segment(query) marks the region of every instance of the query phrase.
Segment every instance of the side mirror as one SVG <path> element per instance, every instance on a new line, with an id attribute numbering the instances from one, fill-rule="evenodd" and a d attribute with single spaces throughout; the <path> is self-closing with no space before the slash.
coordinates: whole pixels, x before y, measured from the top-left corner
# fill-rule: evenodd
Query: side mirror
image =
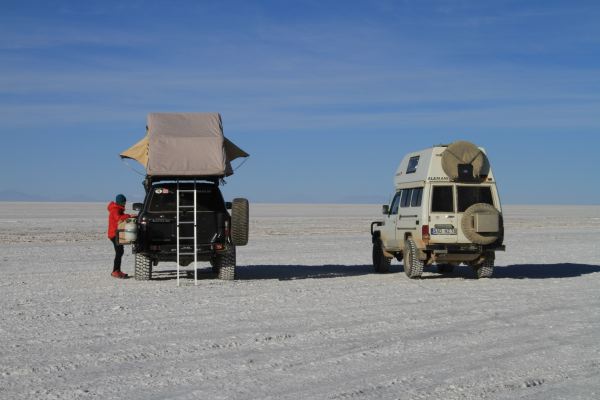
<path id="1" fill-rule="evenodd" d="M 386 215 L 389 214 L 389 206 L 387 205 L 383 205 L 382 208 L 382 214 Z"/>
<path id="2" fill-rule="evenodd" d="M 143 204 L 141 203 L 133 203 L 132 207 L 134 211 L 138 211 L 138 212 L 142 210 L 142 208 Z"/>
<path id="3" fill-rule="evenodd" d="M 225 202 L 226 209 L 231 210 L 232 208 L 232 202 Z"/>

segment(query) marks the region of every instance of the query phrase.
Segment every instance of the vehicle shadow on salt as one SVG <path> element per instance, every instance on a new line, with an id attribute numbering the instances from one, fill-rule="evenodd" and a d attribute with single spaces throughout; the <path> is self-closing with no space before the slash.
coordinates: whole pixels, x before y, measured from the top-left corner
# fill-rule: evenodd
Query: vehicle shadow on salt
<path id="1" fill-rule="evenodd" d="M 330 265 L 257 265 L 239 266 L 236 271 L 236 279 L 241 280 L 273 279 L 284 280 L 309 279 L 319 279 L 345 277 L 357 276 L 373 274 L 373 265 L 340 265 L 332 264 Z"/>
<path id="2" fill-rule="evenodd" d="M 285 280 L 308 279 L 316 279 L 346 277 L 373 274 L 373 269 L 372 265 L 263 265 L 248 265 L 236 267 L 236 280 L 263 280 L 270 279 Z M 160 281 L 165 280 L 173 280 L 177 278 L 177 270 L 173 269 L 163 270 L 157 269 L 153 271 L 152 280 Z M 202 267 L 198 269 L 198 280 L 209 279 L 216 279 L 218 275 L 209 268 Z M 194 279 L 193 268 L 186 267 L 182 267 L 180 274 L 180 278 L 185 279 Z M 391 272 L 396 272 L 393 268 Z"/>
<path id="3" fill-rule="evenodd" d="M 329 265 L 252 265 L 238 266 L 236 270 L 236 280 L 249 280 L 274 279 L 281 280 L 318 279 L 372 275 L 376 274 L 372 265 L 344 265 L 333 264 Z M 492 279 L 551 279 L 575 277 L 600 272 L 600 265 L 565 263 L 557 264 L 519 264 L 495 267 Z M 436 266 L 427 266 L 424 270 L 427 274 L 422 276 L 421 280 L 440 279 L 474 279 L 475 275 L 471 268 L 466 266 L 456 267 L 452 273 L 439 274 Z M 177 272 L 174 268 L 166 270 L 154 270 L 152 280 L 173 280 L 177 278 Z M 209 279 L 216 279 L 217 275 L 209 268 L 198 268 L 198 280 Z M 186 267 L 182 267 L 180 274 L 181 279 L 193 279 L 193 269 Z M 399 273 L 403 273 L 403 265 L 393 264 L 390 269 L 390 275 Z"/>
<path id="4" fill-rule="evenodd" d="M 492 279 L 553 279 L 577 277 L 598 272 L 600 272 L 600 265 L 579 264 L 571 263 L 559 263 L 555 264 L 517 264 L 505 266 L 495 266 Z M 432 272 L 435 274 L 422 276 L 423 280 L 431 279 L 458 278 L 464 279 L 475 278 L 475 275 L 471 268 L 464 266 L 456 267 L 452 273 L 444 274 L 438 274 L 435 266 L 424 268 L 424 272 Z"/>
<path id="5" fill-rule="evenodd" d="M 600 272 L 600 265 L 579 264 L 571 263 L 560 263 L 556 264 L 520 264 L 504 266 L 498 266 L 494 268 L 493 278 L 530 279 L 548 279 L 576 277 L 594 273 Z"/>
<path id="6" fill-rule="evenodd" d="M 160 281 L 177 280 L 177 269 L 170 269 L 166 270 L 154 269 L 152 276 L 152 281 Z M 197 275 L 198 280 L 209 279 L 214 279 L 218 276 L 209 268 L 199 268 Z M 194 279 L 194 275 L 193 268 L 187 267 L 182 267 L 180 271 L 180 279 Z"/>

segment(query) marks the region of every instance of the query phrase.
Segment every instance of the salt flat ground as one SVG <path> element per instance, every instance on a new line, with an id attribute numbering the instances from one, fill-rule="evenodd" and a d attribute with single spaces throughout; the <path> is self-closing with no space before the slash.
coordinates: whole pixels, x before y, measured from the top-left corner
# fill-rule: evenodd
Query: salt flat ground
<path id="1" fill-rule="evenodd" d="M 105 204 L 0 203 L 0 399 L 247 399 L 377 399 L 531 398 L 600 399 L 600 207 L 506 206 L 506 253 L 499 254 L 494 278 L 476 281 L 465 266 L 449 276 L 442 276 L 429 269 L 421 280 L 408 280 L 397 262 L 391 274 L 375 275 L 370 266 L 369 222 L 378 218 L 379 206 L 353 205 L 253 205 L 251 213 L 251 243 L 238 251 L 239 281 L 219 282 L 203 264 L 197 288 L 187 278 L 182 287 L 176 287 L 173 264 L 158 265 L 157 280 L 146 282 L 110 278 L 113 248 L 105 237 L 106 213 Z M 124 261 L 124 272 L 133 273 L 133 257 L 128 249 Z"/>

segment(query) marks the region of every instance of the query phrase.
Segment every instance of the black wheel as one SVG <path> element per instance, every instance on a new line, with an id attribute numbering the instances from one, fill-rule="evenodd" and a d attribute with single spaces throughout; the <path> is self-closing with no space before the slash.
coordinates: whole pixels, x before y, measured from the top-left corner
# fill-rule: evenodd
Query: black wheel
<path id="1" fill-rule="evenodd" d="M 405 258 L 404 259 L 404 271 L 407 276 L 412 279 L 420 278 L 422 274 L 424 265 L 422 261 L 418 257 L 418 250 L 415 243 L 410 236 L 405 242 L 404 247 Z"/>
<path id="2" fill-rule="evenodd" d="M 216 261 L 216 257 L 214 257 L 210 259 L 210 262 L 211 268 L 214 273 L 218 273 L 219 271 L 218 265 L 217 265 Z"/>
<path id="3" fill-rule="evenodd" d="M 453 272 L 455 266 L 451 264 L 438 264 L 437 267 L 438 272 L 442 274 L 449 274 Z"/>
<path id="4" fill-rule="evenodd" d="M 493 274 L 494 264 L 494 258 L 493 254 L 491 255 L 486 255 L 482 263 L 478 265 L 473 267 L 477 279 L 486 278 L 491 278 Z"/>
<path id="5" fill-rule="evenodd" d="M 231 234 L 231 240 L 235 246 L 244 246 L 248 243 L 249 231 L 249 204 L 247 199 L 241 198 L 237 198 L 232 201 Z"/>
<path id="6" fill-rule="evenodd" d="M 218 278 L 222 280 L 235 280 L 236 258 L 236 250 L 234 245 L 228 245 L 227 249 L 220 253 L 215 256 L 215 264 L 218 270 Z"/>
<path id="7" fill-rule="evenodd" d="M 140 253 L 135 253 L 135 269 L 134 276 L 136 280 L 150 280 L 152 276 L 152 260 L 148 257 Z"/>
<path id="8" fill-rule="evenodd" d="M 390 268 L 391 258 L 386 257 L 383 252 L 382 244 L 381 240 L 377 238 L 373 243 L 373 249 L 372 254 L 373 264 L 374 268 L 377 273 L 388 273 Z"/>

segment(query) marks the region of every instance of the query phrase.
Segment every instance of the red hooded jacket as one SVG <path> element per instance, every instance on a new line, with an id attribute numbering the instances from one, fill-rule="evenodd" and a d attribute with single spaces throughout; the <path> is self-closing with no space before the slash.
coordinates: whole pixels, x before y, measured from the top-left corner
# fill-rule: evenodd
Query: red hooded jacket
<path id="1" fill-rule="evenodd" d="M 124 220 L 131 217 L 129 214 L 125 214 L 124 211 L 125 210 L 124 206 L 119 205 L 113 201 L 108 204 L 107 209 L 109 213 L 108 220 L 108 238 L 112 240 L 116 236 L 117 232 L 118 224 L 119 221 Z"/>

